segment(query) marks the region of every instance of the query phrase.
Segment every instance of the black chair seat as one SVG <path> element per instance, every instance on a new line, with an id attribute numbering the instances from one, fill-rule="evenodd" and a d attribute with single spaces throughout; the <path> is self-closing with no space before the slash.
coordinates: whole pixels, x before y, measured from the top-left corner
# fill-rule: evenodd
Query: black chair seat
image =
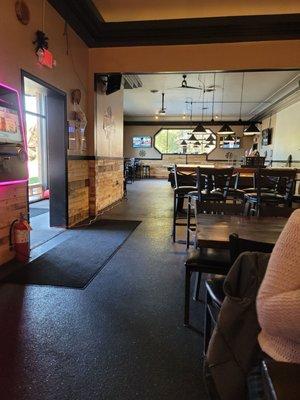
<path id="1" fill-rule="evenodd" d="M 277 203 L 284 202 L 284 196 L 281 195 L 274 192 L 275 193 L 267 192 L 263 192 L 265 193 L 261 193 L 261 201 L 266 202 L 273 202 Z M 251 192 L 253 193 L 246 193 L 245 195 L 245 199 L 248 201 L 252 202 L 252 203 L 257 201 L 257 197 L 258 197 L 256 192 Z"/>
<path id="2" fill-rule="evenodd" d="M 203 270 L 203 272 L 212 273 L 220 273 L 218 274 L 226 273 L 231 266 L 231 262 L 230 255 L 229 251 L 225 249 L 201 249 L 190 249 L 188 255 L 185 266 L 190 269 L 197 270 Z"/>
<path id="3" fill-rule="evenodd" d="M 197 188 L 193 186 L 181 186 L 179 187 L 174 189 L 174 192 L 177 194 L 181 194 L 185 195 L 192 191 L 193 191 Z"/>
<path id="4" fill-rule="evenodd" d="M 201 193 L 202 200 L 205 201 L 209 200 L 212 201 L 221 201 L 224 199 L 223 196 L 222 192 L 215 190 L 212 191 L 202 190 Z M 198 195 L 198 191 L 192 190 L 194 191 L 190 191 L 188 194 L 190 197 L 198 199 L 199 193 Z"/>
<path id="5" fill-rule="evenodd" d="M 241 189 L 229 188 L 227 194 L 227 198 L 233 198 L 244 199 L 245 193 L 245 191 Z"/>
<path id="6" fill-rule="evenodd" d="M 206 288 L 212 300 L 213 300 L 220 308 L 225 298 L 225 296 L 223 288 L 225 278 L 223 277 L 213 277 L 215 278 L 208 279 L 205 283 Z"/>
<path id="7" fill-rule="evenodd" d="M 251 188 L 247 188 L 243 189 L 244 192 L 249 193 L 257 193 L 257 189 L 253 187 L 249 187 Z M 261 187 L 261 192 L 272 193 L 274 193 L 274 189 L 265 187 L 263 187 L 262 189 Z"/>

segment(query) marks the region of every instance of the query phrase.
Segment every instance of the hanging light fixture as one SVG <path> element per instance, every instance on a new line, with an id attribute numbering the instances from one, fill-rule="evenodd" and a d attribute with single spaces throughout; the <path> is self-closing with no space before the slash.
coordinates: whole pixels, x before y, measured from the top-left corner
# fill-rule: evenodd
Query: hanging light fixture
<path id="1" fill-rule="evenodd" d="M 202 122 L 198 124 L 194 130 L 193 131 L 193 132 L 200 133 L 204 134 L 207 133 L 205 127 L 203 125 L 203 119 L 204 103 L 204 96 L 205 92 L 203 89 L 202 100 Z"/>
<path id="2" fill-rule="evenodd" d="M 194 147 L 196 147 L 200 146 L 200 142 L 198 140 L 194 143 Z"/>
<path id="3" fill-rule="evenodd" d="M 235 133 L 229 125 L 230 124 L 224 123 L 223 125 L 218 132 L 218 134 L 233 134 Z"/>
<path id="4" fill-rule="evenodd" d="M 203 123 L 199 123 L 195 128 L 193 131 L 193 132 L 198 133 L 206 133 L 206 129 L 205 128 L 202 124 Z"/>
<path id="5" fill-rule="evenodd" d="M 180 146 L 187 146 L 187 142 L 184 140 L 183 139 L 180 143 Z"/>
<path id="6" fill-rule="evenodd" d="M 192 132 L 191 136 L 186 140 L 189 142 L 197 142 L 198 140 Z"/>
<path id="7" fill-rule="evenodd" d="M 246 136 L 248 136 L 260 134 L 260 131 L 254 123 L 253 122 L 245 129 L 244 130 L 243 134 Z"/>
<path id="8" fill-rule="evenodd" d="M 223 134 L 233 134 L 235 133 L 229 125 L 230 124 L 224 123 L 223 125 L 218 132 L 218 134 L 222 135 Z M 224 73 L 223 79 L 222 96 L 221 114 L 221 121 L 223 118 L 223 105 L 224 95 L 225 79 L 225 75 Z"/>

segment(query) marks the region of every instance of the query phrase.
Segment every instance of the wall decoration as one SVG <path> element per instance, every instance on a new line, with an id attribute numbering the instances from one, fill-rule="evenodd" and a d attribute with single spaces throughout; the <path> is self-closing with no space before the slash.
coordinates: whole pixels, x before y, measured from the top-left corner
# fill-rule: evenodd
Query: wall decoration
<path id="1" fill-rule="evenodd" d="M 103 122 L 103 129 L 105 133 L 105 137 L 109 140 L 111 136 L 115 134 L 115 123 L 113 115 L 111 106 L 108 106 L 104 115 Z"/>
<path id="2" fill-rule="evenodd" d="M 73 105 L 74 114 L 74 118 L 68 122 L 69 128 L 69 149 L 79 151 L 77 152 L 82 152 L 86 150 L 86 144 L 85 131 L 87 123 L 87 119 L 85 114 L 83 110 L 81 109 L 80 105 L 81 97 L 81 93 L 80 89 L 76 89 L 71 92 L 71 98 Z"/>
<path id="3" fill-rule="evenodd" d="M 53 55 L 48 49 L 48 41 L 49 39 L 43 31 L 38 30 L 36 33 L 36 39 L 32 42 L 35 46 L 35 52 L 38 58 L 38 62 L 42 65 L 52 69 L 56 64 L 56 60 L 54 60 Z"/>
<path id="4" fill-rule="evenodd" d="M 30 13 L 29 9 L 27 5 L 24 1 L 16 1 L 15 4 L 15 10 L 17 18 L 23 25 L 28 25 L 28 24 L 30 20 Z"/>

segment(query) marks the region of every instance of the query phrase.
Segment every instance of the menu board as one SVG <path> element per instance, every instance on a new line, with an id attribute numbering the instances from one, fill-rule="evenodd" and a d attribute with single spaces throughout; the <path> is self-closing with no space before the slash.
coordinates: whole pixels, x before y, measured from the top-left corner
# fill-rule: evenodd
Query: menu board
<path id="1" fill-rule="evenodd" d="M 18 143 L 22 142 L 22 138 L 20 124 L 18 111 L 11 108 L 5 107 L 0 106 L 0 143 Z"/>

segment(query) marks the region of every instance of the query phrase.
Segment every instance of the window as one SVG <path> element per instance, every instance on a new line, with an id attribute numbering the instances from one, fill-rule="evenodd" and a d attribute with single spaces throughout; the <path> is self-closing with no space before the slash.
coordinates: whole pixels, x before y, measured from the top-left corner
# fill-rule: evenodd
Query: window
<path id="1" fill-rule="evenodd" d="M 195 132 L 193 133 L 193 129 L 162 129 L 154 136 L 154 147 L 162 154 L 198 154 L 209 153 L 216 148 L 216 136 L 210 129 L 206 129 L 207 134 L 199 133 Z M 197 142 L 193 141 L 193 142 L 188 141 L 192 133 L 196 136 Z M 186 145 L 182 142 L 185 141 Z"/>
<path id="2" fill-rule="evenodd" d="M 45 187 L 47 186 L 47 165 L 46 142 L 46 125 L 45 102 L 45 94 L 43 91 L 41 86 L 27 78 L 24 79 L 25 87 L 25 106 L 26 128 L 28 151 L 29 160 L 28 164 L 29 174 L 29 185 L 41 185 Z"/>

